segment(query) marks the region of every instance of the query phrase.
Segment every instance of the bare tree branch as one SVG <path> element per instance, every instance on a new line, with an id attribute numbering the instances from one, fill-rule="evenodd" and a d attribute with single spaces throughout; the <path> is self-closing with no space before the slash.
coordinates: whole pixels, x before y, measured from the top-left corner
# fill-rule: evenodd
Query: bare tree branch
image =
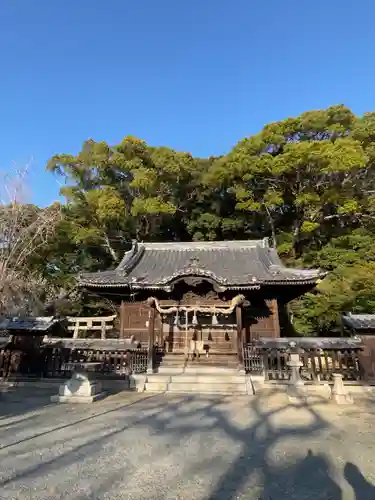
<path id="1" fill-rule="evenodd" d="M 0 189 L 0 314 L 5 314 L 27 308 L 32 302 L 37 303 L 41 294 L 46 294 L 48 288 L 44 278 L 30 268 L 30 260 L 37 255 L 41 248 L 46 245 L 55 232 L 56 226 L 61 216 L 60 205 L 56 203 L 50 207 L 41 209 L 26 202 L 24 196 L 27 186 L 26 179 L 29 168 L 29 164 L 23 169 L 14 168 L 13 176 L 6 174 L 2 176 L 4 180 Z"/>
<path id="2" fill-rule="evenodd" d="M 104 231 L 103 233 L 104 245 L 108 252 L 109 252 L 115 263 L 119 262 L 119 258 L 116 252 L 111 245 L 110 241 L 107 234 Z"/>

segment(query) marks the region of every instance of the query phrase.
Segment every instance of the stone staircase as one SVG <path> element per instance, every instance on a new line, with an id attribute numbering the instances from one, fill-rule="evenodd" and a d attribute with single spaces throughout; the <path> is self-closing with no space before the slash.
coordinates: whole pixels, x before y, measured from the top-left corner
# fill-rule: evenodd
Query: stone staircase
<path id="1" fill-rule="evenodd" d="M 238 370 L 238 366 L 237 356 L 220 356 L 200 357 L 199 360 L 186 362 L 183 356 L 173 355 L 168 354 L 164 358 L 157 372 L 146 376 L 144 390 L 148 392 L 162 392 L 183 394 L 185 393 L 230 395 L 234 394 L 243 395 L 253 394 L 252 386 L 250 381 L 243 371 Z"/>
<path id="2" fill-rule="evenodd" d="M 183 369 L 181 368 L 193 368 L 195 369 L 199 367 L 219 367 L 237 369 L 238 365 L 238 357 L 236 353 L 220 353 L 210 354 L 207 358 L 204 354 L 195 359 L 190 359 L 186 362 L 184 354 L 179 353 L 167 353 L 163 357 L 158 370 L 160 372 L 175 368 Z"/>
<path id="3" fill-rule="evenodd" d="M 231 395 L 236 394 L 241 395 L 253 394 L 252 389 L 248 387 L 248 383 L 245 374 L 240 374 L 236 371 L 224 371 L 220 372 L 216 371 L 206 371 L 201 368 L 195 372 L 183 370 L 183 372 L 171 374 L 159 373 L 148 375 L 146 376 L 145 391 L 150 392 L 163 392 L 183 394 L 185 393 L 208 394 L 216 394 Z"/>
<path id="4" fill-rule="evenodd" d="M 184 373 L 167 375 L 160 373 L 156 373 L 151 375 L 147 375 L 145 386 L 145 391 L 150 392 L 165 392 L 181 394 L 191 393 L 202 394 L 223 394 L 227 395 L 236 394 L 248 394 L 249 392 L 245 375 L 238 375 L 231 373 L 194 373 L 196 374 Z"/>

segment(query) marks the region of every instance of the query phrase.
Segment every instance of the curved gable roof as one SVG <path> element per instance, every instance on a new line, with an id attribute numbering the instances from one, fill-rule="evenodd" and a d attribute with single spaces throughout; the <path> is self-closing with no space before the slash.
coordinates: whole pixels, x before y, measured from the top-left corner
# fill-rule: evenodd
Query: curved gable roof
<path id="1" fill-rule="evenodd" d="M 212 242 L 134 243 L 131 250 L 125 254 L 121 262 L 116 269 L 97 273 L 84 273 L 78 278 L 81 286 L 98 286 L 113 287 L 130 286 L 134 288 L 161 288 L 169 286 L 174 282 L 186 276 L 195 276 L 209 279 L 226 288 L 254 288 L 262 285 L 283 284 L 313 284 L 327 274 L 319 270 L 305 270 L 284 267 L 275 249 L 269 248 L 267 240 L 229 241 Z"/>

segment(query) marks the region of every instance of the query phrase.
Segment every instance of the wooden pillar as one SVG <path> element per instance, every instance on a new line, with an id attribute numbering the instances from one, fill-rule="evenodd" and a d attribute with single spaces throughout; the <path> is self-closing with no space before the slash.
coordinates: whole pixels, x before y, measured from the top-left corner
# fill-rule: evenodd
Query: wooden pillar
<path id="1" fill-rule="evenodd" d="M 237 336 L 237 352 L 240 364 L 243 364 L 243 350 L 242 341 L 243 343 L 242 334 L 242 307 L 237 305 L 236 310 L 236 316 Z"/>
<path id="2" fill-rule="evenodd" d="M 232 346 L 233 352 L 239 353 L 238 352 L 238 328 L 237 323 L 234 329 L 233 328 L 232 337 Z M 236 314 L 236 324 L 237 322 L 237 312 Z"/>
<path id="3" fill-rule="evenodd" d="M 148 326 L 148 367 L 147 371 L 152 374 L 154 366 L 153 365 L 155 337 L 155 320 L 156 312 L 155 308 L 151 306 L 150 308 L 150 312 Z"/>
<path id="4" fill-rule="evenodd" d="M 121 301 L 120 310 L 120 331 L 119 338 L 124 338 L 125 316 L 125 312 L 126 312 L 125 308 L 125 304 L 124 301 Z"/>
<path id="5" fill-rule="evenodd" d="M 159 346 L 162 347 L 164 346 L 164 326 L 165 324 L 162 317 L 160 317 L 159 325 L 159 329 L 158 342 Z"/>
<path id="6" fill-rule="evenodd" d="M 272 312 L 274 329 L 273 327 L 273 337 L 280 338 L 280 325 L 279 312 L 278 303 L 277 299 L 272 299 L 272 301 L 270 301 L 270 309 Z"/>

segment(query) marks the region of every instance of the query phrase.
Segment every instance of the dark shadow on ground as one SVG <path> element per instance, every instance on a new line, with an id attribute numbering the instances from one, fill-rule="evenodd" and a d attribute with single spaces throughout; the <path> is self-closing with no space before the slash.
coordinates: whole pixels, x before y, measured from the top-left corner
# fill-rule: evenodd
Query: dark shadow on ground
<path id="1" fill-rule="evenodd" d="M 282 466 L 274 468 L 270 467 L 266 467 L 264 477 L 264 489 L 262 498 L 267 499 L 284 500 L 288 499 L 302 500 L 311 498 L 311 493 L 314 492 L 314 500 L 322 499 L 337 500 L 342 500 L 342 493 L 341 488 L 333 478 L 329 459 L 323 454 L 314 455 L 312 451 L 308 450 L 306 457 L 302 460 L 291 466 Z"/>
<path id="2" fill-rule="evenodd" d="M 48 430 L 43 432 L 36 432 L 32 435 L 23 439 L 15 440 L 8 444 L 4 445 L 0 445 L 0 451 L 26 442 L 32 440 L 45 436 L 54 432 L 60 431 L 66 429 L 70 427 L 74 427 L 82 423 L 88 423 L 93 420 L 104 415 L 108 415 L 114 412 L 117 412 L 132 405 L 141 402 L 139 401 L 133 401 L 128 403 L 119 405 L 114 408 L 97 413 L 84 418 L 76 419 L 68 423 L 63 425 L 55 426 Z M 30 424 L 30 421 L 35 420 L 40 416 L 38 415 L 31 415 L 31 416 L 23 418 L 17 421 L 9 423 L 8 427 L 12 428 L 12 425 L 19 425 Z M 155 396 L 154 395 L 148 396 L 141 400 L 150 399 Z M 56 407 L 56 403 L 50 405 Z M 4 427 L 8 426 L 4 423 Z"/>
<path id="3" fill-rule="evenodd" d="M 115 437 L 129 428 L 138 424 L 146 425 L 150 425 L 153 419 L 152 417 L 142 417 L 142 412 L 134 419 L 128 420 L 125 424 L 113 432 L 109 427 L 107 432 L 104 436 L 91 438 L 84 444 L 62 453 L 58 456 L 29 467 L 25 470 L 19 473 L 16 472 L 6 479 L 0 481 L 0 486 L 4 487 L 13 482 L 19 482 L 22 484 L 28 477 L 43 476 L 56 470 L 64 472 L 64 468 L 74 463 L 79 463 L 82 456 L 88 454 L 92 456 L 101 451 L 106 442 L 110 439 Z M 49 434 L 54 431 L 58 431 L 65 427 L 75 426 L 83 422 L 88 423 L 89 420 L 93 420 L 101 416 L 120 411 L 130 405 L 122 405 L 108 411 L 96 414 L 78 421 L 71 422 L 65 426 L 61 427 L 57 427 L 46 433 L 37 434 L 25 440 L 20 441 L 16 441 L 7 446 L 8 448 L 30 440 L 40 438 L 42 435 Z M 160 400 L 154 395 L 133 403 L 140 405 L 147 399 L 154 399 L 156 400 L 150 405 L 155 411 L 154 415 L 156 416 L 164 411 L 163 405 L 160 404 Z M 116 477 L 108 470 L 108 485 L 112 484 Z M 171 406 L 177 411 L 178 404 Z M 68 439 L 65 438 L 63 442 L 68 445 Z M 129 469 L 123 472 L 129 473 Z M 1 451 L 6 447 L 1 447 Z M 95 498 L 98 498 L 95 494 Z"/>
<path id="4" fill-rule="evenodd" d="M 84 456 L 99 457 L 106 445 L 115 442 L 122 432 L 134 428 L 134 443 L 137 439 L 137 426 L 147 427 L 151 436 L 163 437 L 167 443 L 165 447 L 151 450 L 150 463 L 158 464 L 158 459 L 175 451 L 187 436 L 197 435 L 201 437 L 202 450 L 210 445 L 210 435 L 217 432 L 230 439 L 239 451 L 221 476 L 217 477 L 216 472 L 226 458 L 213 454 L 209 460 L 201 459 L 198 448 L 195 466 L 184 467 L 184 475 L 188 478 L 198 475 L 212 478 L 212 487 L 209 495 L 201 498 L 207 500 L 233 500 L 239 498 L 251 500 L 303 500 L 313 498 L 317 500 L 342 500 L 341 488 L 334 480 L 329 459 L 323 454 L 316 454 L 310 449 L 296 446 L 302 459 L 287 456 L 274 458 L 273 451 L 287 439 L 299 441 L 320 436 L 330 428 L 330 424 L 307 402 L 286 403 L 268 410 L 264 398 L 270 398 L 278 392 L 256 396 L 246 400 L 255 418 L 247 427 L 241 427 L 232 420 L 225 411 L 225 403 L 228 399 L 222 397 L 206 399 L 193 396 L 170 398 L 158 394 L 131 404 L 137 406 L 137 411 L 130 418 L 126 413 L 127 404 L 117 405 L 113 408 L 84 418 L 74 420 L 22 440 L 16 441 L 6 446 L 15 448 L 15 453 L 25 453 L 24 446 L 18 452 L 16 446 L 24 442 L 28 449 L 38 446 L 38 438 L 53 433 L 68 427 L 75 429 L 83 422 L 82 433 L 86 440 L 83 444 L 69 446 L 69 438 L 61 436 L 66 445 L 65 450 L 53 457 L 10 474 L 0 482 L 3 488 L 13 484 L 22 484 L 29 479 L 63 472 L 65 468 L 74 464 L 80 464 Z M 95 491 L 93 496 L 98 500 L 110 496 L 111 489 L 119 483 L 123 489 L 136 470 L 130 463 L 119 470 L 110 469 L 102 476 L 95 479 Z M 347 464 L 344 476 L 356 493 L 356 500 L 375 500 L 375 489 L 369 484 L 355 465 Z M 308 414 L 307 423 L 297 426 L 279 424 L 283 421 L 283 411 L 292 407 Z M 163 499 L 177 486 L 173 483 L 165 483 L 162 490 L 155 487 L 153 500 Z M 95 435 L 88 424 L 106 415 L 106 426 L 100 429 L 105 435 Z M 189 409 L 189 404 L 193 405 L 198 401 L 201 407 Z M 87 494 L 68 498 L 90 498 Z M 117 425 L 116 429 L 111 428 L 111 417 Z M 275 425 L 273 419 L 277 415 L 279 425 Z"/>
<path id="5" fill-rule="evenodd" d="M 207 500 L 233 500 L 245 494 L 247 484 L 251 479 L 252 475 L 257 475 L 259 483 L 263 485 L 260 490 L 258 498 L 268 500 L 302 500 L 306 498 L 310 498 L 313 490 L 316 499 L 323 498 L 329 498 L 333 500 L 341 500 L 341 489 L 331 477 L 328 459 L 322 456 L 314 456 L 311 450 L 306 450 L 306 458 L 289 465 L 291 459 L 285 456 L 285 465 L 281 459 L 275 463 L 269 459 L 269 455 L 278 443 L 288 438 L 299 439 L 317 435 L 328 428 L 329 424 L 319 416 L 315 410 L 306 403 L 291 403 L 273 410 L 263 411 L 260 404 L 262 396 L 250 400 L 251 407 L 258 417 L 256 423 L 251 426 L 241 430 L 237 429 L 216 412 L 215 408 L 208 410 L 211 414 L 215 413 L 219 426 L 224 429 L 227 434 L 242 445 L 242 452 L 238 458 L 221 478 Z M 291 406 L 309 412 L 311 421 L 308 425 L 276 428 L 271 422 L 272 417 Z M 329 497 L 325 496 L 328 490 L 332 494 Z M 253 498 L 249 490 L 249 498 Z"/>
<path id="6" fill-rule="evenodd" d="M 51 405 L 50 396 L 55 393 L 51 390 L 36 390 L 32 388 L 24 387 L 10 387 L 8 390 L 0 392 L 0 428 L 9 424 L 2 422 L 6 419 L 13 417 L 20 416 L 25 419 L 28 413 L 33 412 Z"/>
<path id="7" fill-rule="evenodd" d="M 344 469 L 344 476 L 347 481 L 351 486 L 355 494 L 355 500 L 375 500 L 375 486 L 369 483 L 355 464 L 347 462 Z"/>
<path id="8" fill-rule="evenodd" d="M 43 387 L 43 380 L 35 380 L 40 384 L 36 388 L 30 378 L 26 383 L 24 378 L 20 381 L 24 383 L 21 385 L 14 385 L 0 391 L 0 430 L 3 425 L 12 425 L 10 424 L 2 424 L 2 420 L 17 416 L 25 416 L 25 414 L 42 409 L 48 406 L 56 406 L 56 403 L 51 403 L 50 398 L 52 396 L 58 394 L 60 384 L 66 382 L 70 379 L 68 377 L 64 380 L 60 379 L 54 384 L 50 384 L 53 379 L 49 379 L 45 387 Z M 113 396 L 122 392 L 126 389 L 127 380 L 114 379 L 115 383 L 110 385 L 110 390 L 105 388 L 104 390 L 108 396 Z M 12 379 L 8 381 L 16 384 L 20 380 Z M 107 380 L 103 379 L 102 382 L 104 385 Z"/>

